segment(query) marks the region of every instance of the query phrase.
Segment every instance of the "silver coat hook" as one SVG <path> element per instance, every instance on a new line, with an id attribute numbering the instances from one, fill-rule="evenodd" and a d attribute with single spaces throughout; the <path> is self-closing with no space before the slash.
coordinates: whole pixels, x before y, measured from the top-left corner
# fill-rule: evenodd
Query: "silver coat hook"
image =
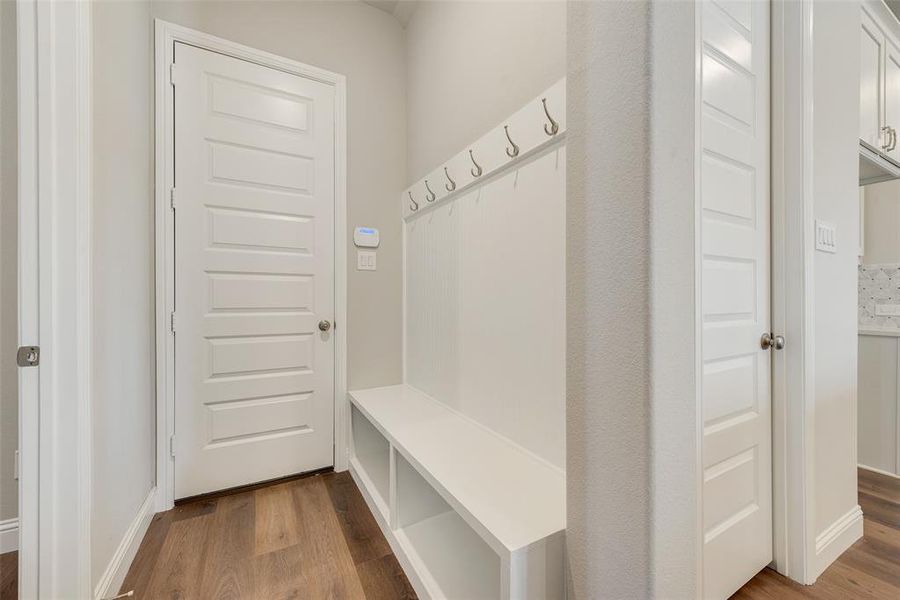
<path id="1" fill-rule="evenodd" d="M 471 169 L 471 173 L 473 177 L 478 177 L 483 174 L 483 170 L 481 166 L 476 162 L 473 155 L 473 152 L 470 148 L 469 152 L 470 158 L 475 166 L 475 168 Z"/>
<path id="2" fill-rule="evenodd" d="M 507 138 L 512 147 L 511 148 L 507 147 L 506 149 L 506 153 L 510 158 L 514 158 L 518 156 L 520 152 L 520 148 L 511 138 L 508 129 L 508 125 L 504 125 L 504 130 Z"/>
<path id="3" fill-rule="evenodd" d="M 411 192 L 408 191 L 409 198 L 411 202 L 410 207 L 410 209 L 414 212 L 418 210 L 419 209 L 419 205 L 418 204 L 414 199 L 411 193 Z"/>
<path id="4" fill-rule="evenodd" d="M 444 167 L 445 176 L 449 182 L 448 184 L 445 184 L 445 188 L 449 193 L 455 190 L 457 186 L 456 182 L 450 177 L 448 171 L 447 167 Z"/>
<path id="5" fill-rule="evenodd" d="M 546 98 L 542 98 L 542 103 L 545 114 L 550 123 L 544 125 L 544 129 L 545 133 L 549 136 L 553 136 L 557 134 L 559 130 L 559 125 L 551 116 L 547 107 L 547 103 Z"/>
<path id="6" fill-rule="evenodd" d="M 436 194 L 432 191 L 430 187 L 427 178 L 425 181 L 425 186 L 428 192 L 428 194 L 426 194 L 426 199 L 429 203 L 434 201 L 436 198 Z"/>

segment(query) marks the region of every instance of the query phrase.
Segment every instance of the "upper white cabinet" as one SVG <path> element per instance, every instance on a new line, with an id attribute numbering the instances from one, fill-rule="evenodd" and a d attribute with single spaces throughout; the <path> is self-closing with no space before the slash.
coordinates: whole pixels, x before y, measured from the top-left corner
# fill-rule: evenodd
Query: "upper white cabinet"
<path id="1" fill-rule="evenodd" d="M 861 12 L 860 47 L 860 103 L 859 126 L 860 148 L 860 185 L 865 185 L 900 178 L 900 100 L 900 22 L 881 0 L 864 0 Z"/>
<path id="2" fill-rule="evenodd" d="M 885 139 L 884 150 L 887 155 L 897 160 L 897 156 L 900 155 L 900 148 L 898 148 L 897 131 L 900 127 L 900 49 L 891 39 L 886 37 L 884 69 L 885 73 L 884 96 L 884 106 L 885 113 L 883 126 L 890 139 Z"/>
<path id="3" fill-rule="evenodd" d="M 860 45 L 860 139 L 874 148 L 881 149 L 889 147 L 883 140 L 888 141 L 889 136 L 881 136 L 884 119 L 883 103 L 884 95 L 884 76 L 885 34 L 865 9 L 862 11 Z"/>

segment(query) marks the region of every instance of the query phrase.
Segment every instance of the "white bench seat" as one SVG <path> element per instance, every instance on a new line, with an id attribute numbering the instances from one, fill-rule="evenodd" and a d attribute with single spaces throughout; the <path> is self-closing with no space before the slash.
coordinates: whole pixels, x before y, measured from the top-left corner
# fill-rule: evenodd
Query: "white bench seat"
<path id="1" fill-rule="evenodd" d="M 496 554 L 502 564 L 498 589 L 502 598 L 550 598 L 562 595 L 562 539 L 566 525 L 564 472 L 483 426 L 460 414 L 409 385 L 397 385 L 350 392 L 350 399 L 357 411 L 382 435 L 389 445 L 453 510 Z M 396 456 L 391 458 L 391 485 L 374 486 L 365 469 L 365 461 L 351 458 L 351 469 L 361 487 L 393 489 L 386 499 L 384 492 L 370 489 L 364 494 L 373 506 L 382 516 L 382 528 L 396 534 L 392 542 L 408 539 L 403 535 L 403 523 L 391 498 L 405 493 L 398 489 Z M 444 596 L 430 587 L 424 596 Z M 433 492 L 425 489 L 417 494 L 426 496 Z"/>

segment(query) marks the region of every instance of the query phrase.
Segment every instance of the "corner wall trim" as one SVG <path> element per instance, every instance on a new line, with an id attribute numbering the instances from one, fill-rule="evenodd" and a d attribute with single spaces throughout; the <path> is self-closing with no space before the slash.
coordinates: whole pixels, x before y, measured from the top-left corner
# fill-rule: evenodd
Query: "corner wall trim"
<path id="1" fill-rule="evenodd" d="M 18 550 L 18 518 L 14 518 L 0 521 L 0 554 Z"/>
<path id="2" fill-rule="evenodd" d="M 149 492 L 123 537 L 96 586 L 94 592 L 94 600 L 99 600 L 116 595 L 122 585 L 155 513 L 157 487 L 153 487 Z"/>
<path id="3" fill-rule="evenodd" d="M 856 505 L 817 536 L 815 542 L 816 566 L 816 578 L 855 542 L 863 536 L 863 514 L 860 506 Z"/>

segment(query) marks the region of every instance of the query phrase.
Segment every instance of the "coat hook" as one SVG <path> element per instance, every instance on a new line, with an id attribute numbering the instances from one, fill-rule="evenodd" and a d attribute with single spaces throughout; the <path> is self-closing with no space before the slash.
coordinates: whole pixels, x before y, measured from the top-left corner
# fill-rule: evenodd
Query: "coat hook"
<path id="1" fill-rule="evenodd" d="M 557 134 L 559 130 L 559 125 L 551 116 L 547 107 L 547 103 L 546 98 L 542 98 L 542 103 L 545 114 L 550 122 L 550 123 L 544 125 L 544 129 L 545 133 L 549 136 L 553 136 Z"/>
<path id="2" fill-rule="evenodd" d="M 418 210 L 419 209 L 419 205 L 418 204 L 414 199 L 411 193 L 411 192 L 408 191 L 409 198 L 411 202 L 410 207 L 410 209 L 414 212 Z"/>
<path id="3" fill-rule="evenodd" d="M 448 184 L 445 184 L 445 188 L 449 193 L 455 190 L 457 186 L 456 182 L 450 177 L 448 171 L 447 167 L 444 168 L 445 175 L 449 182 Z"/>
<path id="4" fill-rule="evenodd" d="M 512 140 L 508 131 L 508 125 L 504 125 L 504 130 L 507 138 L 509 142 L 512 146 L 512 148 L 507 147 L 506 150 L 507 155 L 511 158 L 515 158 L 519 155 L 520 149 L 518 145 Z"/>
<path id="5" fill-rule="evenodd" d="M 426 194 L 426 199 L 429 203 L 434 201 L 436 198 L 436 194 L 432 191 L 430 187 L 427 178 L 425 181 L 425 186 L 428 192 L 428 194 Z"/>
<path id="6" fill-rule="evenodd" d="M 473 155 L 473 152 L 470 148 L 469 152 L 470 158 L 475 166 L 475 168 L 471 169 L 471 173 L 473 177 L 478 177 L 483 174 L 483 170 L 481 166 L 476 162 Z"/>

